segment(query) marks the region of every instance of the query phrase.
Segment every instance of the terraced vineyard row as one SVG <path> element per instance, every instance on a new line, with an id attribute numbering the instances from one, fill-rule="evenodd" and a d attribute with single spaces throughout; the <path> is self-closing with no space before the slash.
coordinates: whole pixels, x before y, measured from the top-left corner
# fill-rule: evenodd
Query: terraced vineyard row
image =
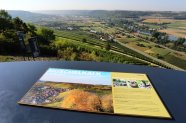
<path id="1" fill-rule="evenodd" d="M 56 49 L 61 50 L 64 48 L 69 47 L 70 47 L 74 49 L 78 52 L 87 51 L 85 52 L 91 53 L 93 52 L 98 56 L 102 58 L 98 60 L 101 61 L 107 61 L 115 63 L 121 63 L 134 64 L 145 65 L 149 65 L 148 63 L 140 61 L 140 60 L 132 58 L 127 56 L 122 56 L 124 55 L 114 53 L 109 51 L 107 51 L 96 46 L 92 46 L 92 45 L 80 42 L 77 42 L 77 40 L 68 39 L 64 38 L 58 37 L 57 42 L 56 40 L 55 45 Z"/>
<path id="2" fill-rule="evenodd" d="M 81 33 L 83 32 L 77 31 L 57 31 L 56 34 L 56 36 L 65 38 L 74 40 L 78 41 L 82 41 L 83 37 L 84 38 L 86 39 L 86 43 L 96 46 L 104 48 L 107 44 L 109 42 L 98 40 L 100 39 L 91 38 L 89 33 L 88 35 L 87 32 Z M 115 42 L 111 43 L 111 50 L 121 53 L 129 55 L 135 58 L 141 59 L 154 64 L 165 68 L 169 68 L 169 67 L 156 61 L 141 54 L 128 48 L 121 45 Z"/>

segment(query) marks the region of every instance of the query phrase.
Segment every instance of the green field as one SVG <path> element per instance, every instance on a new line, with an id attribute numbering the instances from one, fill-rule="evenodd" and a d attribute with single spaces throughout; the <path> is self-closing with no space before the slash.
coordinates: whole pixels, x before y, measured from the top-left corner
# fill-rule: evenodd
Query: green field
<path id="1" fill-rule="evenodd" d="M 92 30 L 103 33 L 112 34 L 116 32 L 117 31 L 117 27 L 108 27 L 108 26 L 104 24 L 100 21 L 89 19 L 88 21 L 80 23 L 79 22 L 71 23 L 67 22 L 70 24 L 76 25 L 76 26 L 80 27 L 80 29 L 84 31 L 88 31 Z"/>
<path id="2" fill-rule="evenodd" d="M 186 28 L 186 19 L 185 21 L 181 20 L 183 21 L 177 21 L 173 22 L 170 24 L 168 24 L 168 26 L 169 28 L 180 29 Z"/>
<path id="3" fill-rule="evenodd" d="M 166 29 L 160 31 L 162 32 L 166 32 L 168 34 L 174 35 L 178 37 L 186 37 L 186 20 L 176 20 L 172 21 L 170 24 L 166 25 L 169 27 Z"/>
<path id="4" fill-rule="evenodd" d="M 111 51 L 106 51 L 106 50 L 99 46 L 93 45 L 89 43 L 84 43 L 77 40 L 64 38 L 60 37 L 58 37 L 58 38 L 54 43 L 53 45 L 60 51 L 61 49 L 62 51 L 67 47 L 69 47 L 73 49 L 72 53 L 70 54 L 74 54 L 77 55 L 78 59 L 75 59 L 78 60 L 84 60 L 79 58 L 82 58 L 82 56 L 90 58 L 92 55 L 92 58 L 88 60 L 95 61 L 103 61 L 107 62 L 122 63 L 134 64 L 138 64 L 149 65 L 146 63 L 141 61 L 134 58 L 130 57 L 115 53 L 109 52 Z M 84 56 L 84 55 L 88 55 L 89 56 Z M 83 59 L 85 60 L 87 59 Z"/>
<path id="5" fill-rule="evenodd" d="M 124 37 L 117 39 L 123 43 L 127 44 L 127 45 L 144 52 L 145 53 L 157 58 L 159 58 L 165 61 L 181 68 L 186 69 L 186 55 L 182 55 L 179 57 L 178 58 L 178 54 L 173 53 L 171 50 L 164 48 L 160 46 L 155 43 L 148 41 L 150 42 L 146 41 L 143 41 L 136 38 L 130 38 Z"/>
<path id="6" fill-rule="evenodd" d="M 120 45 L 121 44 L 115 43 L 114 42 L 110 44 L 111 46 L 111 50 L 118 51 L 116 52 L 127 54 L 133 57 L 128 57 L 120 55 L 118 54 L 114 56 L 120 56 L 120 58 L 113 58 L 113 56 L 112 56 L 105 58 L 104 62 L 106 59 L 110 62 L 114 62 L 113 61 L 117 63 L 127 63 L 144 64 L 148 64 L 146 63 L 145 63 L 134 58 L 138 58 L 149 62 L 159 66 L 166 67 L 168 67 L 147 57 L 141 54 L 129 49 L 125 47 Z M 76 31 L 57 31 L 56 34 L 59 37 L 67 39 L 71 39 L 76 44 L 78 43 L 79 47 L 80 45 L 84 45 L 89 46 L 89 49 L 92 49 L 92 47 L 96 48 L 96 50 L 101 49 L 102 51 L 107 43 L 108 42 L 104 41 L 95 38 L 91 38 L 90 34 L 86 32 Z M 134 42 L 139 42 L 139 40 L 135 38 L 125 38 L 128 39 L 127 42 L 133 41 Z M 86 38 L 87 40 L 87 41 L 83 43 L 81 42 L 82 38 Z M 122 60 L 120 59 L 126 59 L 125 62 Z M 105 53 L 103 54 L 108 54 L 104 51 Z M 104 55 L 104 57 L 106 56 L 108 55 Z M 112 54 L 114 55 L 116 53 Z M 103 57 L 103 55 L 100 56 Z M 109 54 L 111 55 L 110 52 Z M 110 59 L 111 58 L 113 59 Z M 118 61 L 115 61 L 116 60 Z"/>
<path id="7" fill-rule="evenodd" d="M 181 59 L 181 58 L 174 56 L 176 55 L 169 54 L 171 55 L 167 55 L 165 58 L 166 61 L 172 64 L 176 65 L 181 68 L 186 69 L 186 60 Z"/>
<path id="8" fill-rule="evenodd" d="M 20 38 L 17 34 L 17 31 L 24 32 L 24 38 L 26 46 L 25 51 L 26 55 L 32 57 L 28 42 L 31 37 L 38 37 L 38 41 L 40 50 L 40 56 L 34 60 L 56 60 L 79 61 L 85 61 L 108 62 L 116 63 L 133 64 L 153 66 L 176 69 L 180 70 L 182 69 L 175 67 L 177 66 L 185 69 L 186 57 L 185 50 L 185 46 L 181 44 L 182 40 L 181 38 L 175 42 L 168 43 L 158 39 L 167 34 L 163 33 L 159 33 L 156 37 L 156 31 L 166 32 L 168 34 L 174 35 L 178 37 L 186 37 L 186 20 L 176 20 L 171 18 L 176 18 L 175 13 L 170 13 L 166 17 L 162 16 L 157 18 L 156 13 L 151 15 L 145 16 L 138 13 L 132 12 L 133 14 L 126 12 L 109 11 L 109 13 L 96 12 L 101 17 L 93 15 L 87 16 L 80 15 L 74 16 L 52 17 L 48 17 L 42 20 L 40 17 L 31 23 L 24 22 L 22 19 L 11 17 L 8 12 L 1 10 L 1 17 L 8 16 L 2 21 L 5 22 L 0 30 L 0 61 L 4 62 L 15 61 L 23 61 L 24 59 L 22 55 L 23 51 L 21 50 L 19 42 Z M 145 31 L 152 32 L 152 35 L 145 35 Z M 179 13 L 178 16 L 184 16 Z M 167 64 L 169 63 L 174 65 Z"/>

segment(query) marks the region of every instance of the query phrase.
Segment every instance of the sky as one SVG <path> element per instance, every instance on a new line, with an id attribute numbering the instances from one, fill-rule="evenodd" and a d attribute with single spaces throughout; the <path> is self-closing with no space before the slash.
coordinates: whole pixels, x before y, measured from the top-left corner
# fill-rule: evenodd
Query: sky
<path id="1" fill-rule="evenodd" d="M 76 83 L 92 84 L 95 85 L 112 85 L 111 78 L 111 73 L 109 72 L 92 71 L 80 70 L 64 69 L 63 69 L 49 68 L 45 74 L 38 80 L 43 81 L 59 82 Z"/>
<path id="2" fill-rule="evenodd" d="M 0 9 L 11 10 L 138 10 L 145 11 L 149 10 L 154 11 L 186 11 L 186 0 L 0 0 Z"/>

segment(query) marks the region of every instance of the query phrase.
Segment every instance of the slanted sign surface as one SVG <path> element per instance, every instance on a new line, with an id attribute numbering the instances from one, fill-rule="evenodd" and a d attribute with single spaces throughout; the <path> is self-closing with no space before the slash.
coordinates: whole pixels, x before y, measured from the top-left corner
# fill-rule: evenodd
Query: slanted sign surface
<path id="1" fill-rule="evenodd" d="M 29 39 L 29 43 L 32 53 L 33 57 L 35 58 L 39 56 L 40 54 L 39 45 L 38 44 L 37 37 L 33 37 Z"/>
<path id="2" fill-rule="evenodd" d="M 26 94 L 18 103 L 22 104 L 46 107 L 73 110 L 91 112 L 100 113 L 115 114 L 124 115 L 141 116 L 163 118 L 171 118 L 170 114 L 169 114 L 155 90 L 152 84 L 149 80 L 146 74 L 126 73 L 109 72 L 93 71 L 79 70 L 63 69 L 49 68 L 45 73 L 33 86 Z"/>

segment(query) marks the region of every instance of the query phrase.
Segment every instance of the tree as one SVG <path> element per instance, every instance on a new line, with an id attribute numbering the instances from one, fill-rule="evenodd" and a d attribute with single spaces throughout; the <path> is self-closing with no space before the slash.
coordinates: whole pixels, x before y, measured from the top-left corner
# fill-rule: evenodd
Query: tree
<path id="1" fill-rule="evenodd" d="M 82 42 L 86 42 L 87 40 L 88 39 L 84 38 L 83 37 Z"/>
<path id="2" fill-rule="evenodd" d="M 29 31 L 27 26 L 26 23 L 25 23 L 18 17 L 17 17 L 13 19 L 14 28 L 18 31 L 24 31 L 26 33 Z"/>
<path id="3" fill-rule="evenodd" d="M 5 30 L 13 28 L 12 26 L 11 19 L 12 18 L 8 13 L 8 12 L 4 10 L 0 10 L 0 33 L 5 31 Z"/>
<path id="4" fill-rule="evenodd" d="M 164 44 L 168 43 L 169 42 L 168 37 L 168 35 L 165 35 L 164 38 Z"/>
<path id="5" fill-rule="evenodd" d="M 4 32 L 5 30 L 13 28 L 12 27 L 12 25 L 10 21 L 3 18 L 0 18 L 0 33 Z"/>
<path id="6" fill-rule="evenodd" d="M 37 29 L 35 25 L 31 24 L 27 24 L 28 27 L 30 31 L 34 32 L 38 30 Z"/>
<path id="7" fill-rule="evenodd" d="M 74 53 L 74 49 L 70 47 L 68 47 L 62 50 L 59 50 L 58 53 L 58 57 L 66 60 L 77 60 L 77 55 L 75 51 Z"/>
<path id="8" fill-rule="evenodd" d="M 31 36 L 35 36 L 36 34 L 37 29 L 35 25 L 29 24 L 27 24 L 28 29 L 31 34 Z"/>
<path id="9" fill-rule="evenodd" d="M 110 44 L 108 42 L 105 46 L 106 51 L 107 50 L 110 50 L 111 48 Z"/>
<path id="10" fill-rule="evenodd" d="M 38 32 L 38 34 L 43 40 L 43 42 L 48 44 L 49 43 L 53 40 L 55 39 L 54 31 L 50 29 L 46 28 L 40 28 Z"/>
<path id="11" fill-rule="evenodd" d="M 176 46 L 181 45 L 183 45 L 183 44 L 186 40 L 185 38 L 178 38 L 178 40 L 174 42 L 175 47 Z"/>
<path id="12" fill-rule="evenodd" d="M 114 41 L 113 37 L 112 39 L 109 40 L 110 43 L 113 43 Z"/>
<path id="13" fill-rule="evenodd" d="M 18 17 L 17 17 L 13 19 L 14 26 L 16 30 L 21 30 L 21 26 L 23 23 L 23 21 Z"/>
<path id="14" fill-rule="evenodd" d="M 161 33 L 160 32 L 156 32 L 153 34 L 153 38 L 154 37 L 157 39 L 159 39 L 161 35 Z"/>
<path id="15" fill-rule="evenodd" d="M 0 18 L 6 19 L 7 20 L 11 20 L 12 18 L 8 13 L 8 12 L 4 10 L 0 10 Z"/>

